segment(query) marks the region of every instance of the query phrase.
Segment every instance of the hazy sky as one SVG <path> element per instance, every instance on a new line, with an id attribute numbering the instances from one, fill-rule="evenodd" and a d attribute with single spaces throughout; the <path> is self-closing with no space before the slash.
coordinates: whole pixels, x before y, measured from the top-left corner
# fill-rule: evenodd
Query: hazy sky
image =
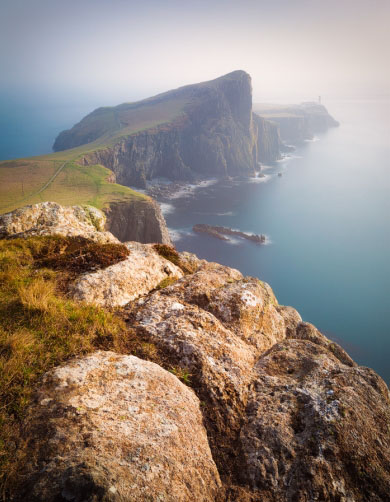
<path id="1" fill-rule="evenodd" d="M 144 97 L 185 84 L 210 79 L 237 69 L 245 70 L 252 75 L 255 101 L 274 97 L 297 96 L 308 99 L 321 95 L 384 93 L 389 90 L 390 78 L 390 0 L 107 0 L 0 0 L 0 88 L 38 88 L 50 92 L 61 91 L 104 96 L 107 102 Z"/>

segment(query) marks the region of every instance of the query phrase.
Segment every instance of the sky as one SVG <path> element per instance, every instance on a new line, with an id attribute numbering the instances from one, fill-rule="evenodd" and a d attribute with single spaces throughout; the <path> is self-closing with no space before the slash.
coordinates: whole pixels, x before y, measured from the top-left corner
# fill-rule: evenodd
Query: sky
<path id="1" fill-rule="evenodd" d="M 317 96 L 380 95 L 388 93 L 390 85 L 390 0 L 136 0 L 0 0 L 0 90 L 20 93 L 38 90 L 50 99 L 62 93 L 103 100 L 102 105 L 138 99 L 190 83 L 212 79 L 237 69 L 243 69 L 253 77 L 254 101 L 295 98 L 316 100 Z"/>

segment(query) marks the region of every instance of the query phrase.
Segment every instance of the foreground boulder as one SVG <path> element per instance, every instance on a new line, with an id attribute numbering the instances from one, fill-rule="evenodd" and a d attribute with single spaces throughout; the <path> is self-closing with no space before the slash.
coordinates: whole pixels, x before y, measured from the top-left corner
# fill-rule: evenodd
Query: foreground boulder
<path id="1" fill-rule="evenodd" d="M 122 306 L 139 297 L 148 293 L 166 279 L 180 279 L 183 275 L 182 270 L 171 262 L 158 254 L 152 246 L 134 242 L 130 242 L 125 244 L 131 253 L 125 260 L 99 271 L 84 274 L 77 279 L 71 288 L 72 296 L 76 299 L 102 306 L 109 307 Z"/>
<path id="2" fill-rule="evenodd" d="M 18 209 L 6 214 L 0 215 L 0 238 L 57 235 L 68 237 L 80 236 L 101 243 L 120 243 L 110 232 L 104 231 L 105 227 L 106 219 L 105 215 L 99 210 L 91 206 L 62 206 L 54 202 L 43 202 Z"/>
<path id="3" fill-rule="evenodd" d="M 216 501 L 220 486 L 219 476 L 210 452 L 197 396 L 174 376 L 155 364 L 141 360 L 133 356 L 121 356 L 111 352 L 99 352 L 76 360 L 45 375 L 42 385 L 30 410 L 23 433 L 27 448 L 19 455 L 20 468 L 12 501 L 117 501 L 206 502 Z"/>
<path id="4" fill-rule="evenodd" d="M 323 502 L 346 501 L 361 502 L 366 501 L 385 502 L 390 494 L 390 409 L 389 392 L 384 382 L 371 369 L 344 364 L 322 345 L 306 340 L 292 339 L 276 344 L 256 365 L 252 391 L 248 402 L 246 423 L 241 430 L 242 457 L 241 464 L 241 481 L 249 486 L 256 501 L 269 502 L 319 501 Z"/>

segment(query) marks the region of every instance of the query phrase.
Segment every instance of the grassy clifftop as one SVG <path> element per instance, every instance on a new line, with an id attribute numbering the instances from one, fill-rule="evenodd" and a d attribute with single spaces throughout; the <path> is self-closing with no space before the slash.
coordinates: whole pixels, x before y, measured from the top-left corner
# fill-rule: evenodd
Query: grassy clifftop
<path id="1" fill-rule="evenodd" d="M 127 187 L 109 181 L 112 171 L 100 165 L 88 166 L 80 166 L 73 160 L 67 160 L 54 155 L 47 156 L 13 160 L 0 163 L 0 214 L 8 212 L 25 205 L 48 201 L 52 201 L 65 205 L 88 204 L 101 209 L 113 202 L 138 200 L 147 199 L 147 197 Z"/>

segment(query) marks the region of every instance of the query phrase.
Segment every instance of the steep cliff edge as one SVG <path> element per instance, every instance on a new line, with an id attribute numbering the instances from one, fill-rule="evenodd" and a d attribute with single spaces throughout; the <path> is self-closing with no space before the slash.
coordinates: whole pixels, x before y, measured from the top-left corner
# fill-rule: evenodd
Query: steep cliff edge
<path id="1" fill-rule="evenodd" d="M 155 243 L 170 244 L 171 242 L 167 226 L 159 206 L 153 199 L 145 200 L 134 201 L 130 203 L 125 201 L 119 202 L 112 202 L 103 210 L 107 218 L 106 227 L 110 232 L 122 242 L 131 241 L 136 241 L 142 243 Z"/>
<path id="2" fill-rule="evenodd" d="M 324 337 L 314 326 L 303 321 L 295 309 L 279 305 L 269 285 L 255 278 L 243 276 L 238 270 L 202 260 L 188 253 L 178 253 L 170 246 L 133 243 L 119 244 L 88 222 L 88 215 L 63 208 L 61 221 L 33 218 L 34 234 L 13 215 L 0 222 L 0 238 L 1 310 L 8 315 L 0 315 L 0 361 L 3 371 L 0 389 L 4 404 L 1 410 L 1 497 L 6 502 L 72 501 L 189 502 L 295 502 L 299 501 L 344 502 L 387 502 L 390 491 L 390 398 L 387 386 L 373 370 L 358 366 L 340 346 Z M 79 238 L 84 225 L 89 238 Z"/>
<path id="3" fill-rule="evenodd" d="M 54 202 L 46 202 L 23 207 L 14 211 L 0 215 L 0 238 L 11 236 L 20 236 L 20 237 L 49 235 L 82 236 L 98 242 L 123 242 L 132 240 L 143 243 L 155 243 L 170 244 L 169 233 L 159 207 L 155 201 L 146 198 L 140 200 L 112 202 L 102 211 L 89 205 L 64 207 Z"/>
<path id="4" fill-rule="evenodd" d="M 115 172 L 119 183 L 129 186 L 145 186 L 146 181 L 159 176 L 174 180 L 190 180 L 197 177 L 237 175 L 254 175 L 259 160 L 277 160 L 279 139 L 277 128 L 267 122 L 252 115 L 252 93 L 250 76 L 242 71 L 236 71 L 217 79 L 180 88 L 137 103 L 120 105 L 116 107 L 99 109 L 86 117 L 71 129 L 60 134 L 54 145 L 55 151 L 83 146 L 87 152 L 79 154 L 79 162 L 83 165 L 102 164 Z"/>
<path id="5" fill-rule="evenodd" d="M 299 105 L 254 104 L 253 108 L 255 114 L 271 122 L 277 126 L 280 132 L 280 136 L 283 141 L 295 143 L 310 139 L 317 133 L 323 132 L 332 127 L 336 127 L 340 124 L 331 116 L 323 105 L 313 102 L 307 102 Z"/>

